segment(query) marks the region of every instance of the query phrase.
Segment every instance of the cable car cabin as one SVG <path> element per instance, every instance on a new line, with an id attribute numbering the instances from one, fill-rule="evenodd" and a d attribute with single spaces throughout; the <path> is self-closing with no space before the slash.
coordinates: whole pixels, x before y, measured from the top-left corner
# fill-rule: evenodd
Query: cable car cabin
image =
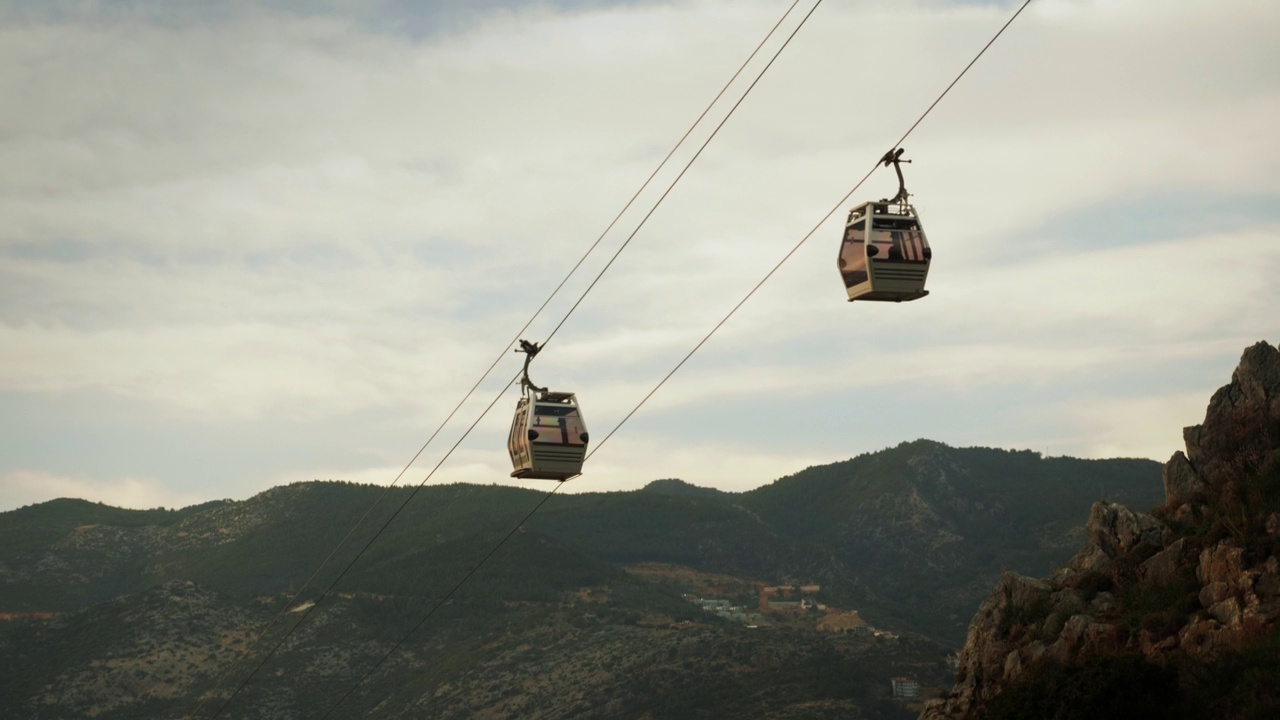
<path id="1" fill-rule="evenodd" d="M 580 475 L 589 438 L 574 393 L 542 391 L 536 393 L 528 393 L 518 401 L 509 436 L 509 451 L 514 467 L 511 477 L 523 479 L 546 479 L 563 481 Z"/>
<path id="2" fill-rule="evenodd" d="M 888 301 L 898 302 L 915 300 L 929 294 L 924 288 L 932 254 L 922 227 L 913 208 L 906 202 L 882 201 L 864 203 L 850 211 L 838 258 L 838 266 L 846 286 L 849 300 Z"/>

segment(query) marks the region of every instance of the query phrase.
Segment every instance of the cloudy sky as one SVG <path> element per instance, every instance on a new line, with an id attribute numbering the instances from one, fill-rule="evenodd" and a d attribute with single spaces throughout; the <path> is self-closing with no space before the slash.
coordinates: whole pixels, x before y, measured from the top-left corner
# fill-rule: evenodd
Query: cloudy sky
<path id="1" fill-rule="evenodd" d="M 68 495 L 139 508 L 248 496 L 276 484 L 317 478 L 389 483 L 495 357 L 503 362 L 401 482 L 415 485 L 520 368 L 506 345 L 788 6 L 791 0 L 678 0 L 201 2 L 0 2 L 0 510 Z M 1280 4 L 1253 0 L 1036 0 L 907 142 L 907 180 L 935 251 L 927 299 L 906 304 L 848 303 L 835 265 L 841 210 L 598 453 L 569 491 L 631 489 L 665 476 L 733 491 L 916 438 L 1087 457 L 1169 457 L 1249 343 L 1280 340 L 1280 49 Z M 1011 2 L 826 1 L 533 365 L 534 381 L 578 394 L 594 439 L 603 437 L 742 296 L 846 194 L 1015 10 Z M 675 158 L 524 336 L 543 340 L 711 130 L 707 126 Z M 510 389 L 431 481 L 509 482 L 504 442 L 516 394 Z M 893 172 L 882 169 L 856 195 L 862 201 L 894 193 Z M 814 0 L 801 0 L 787 33 Z"/>

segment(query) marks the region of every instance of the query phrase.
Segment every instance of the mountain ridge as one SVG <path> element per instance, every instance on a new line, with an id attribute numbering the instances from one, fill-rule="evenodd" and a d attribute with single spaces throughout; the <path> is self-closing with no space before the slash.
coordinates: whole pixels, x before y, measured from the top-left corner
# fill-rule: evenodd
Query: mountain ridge
<path id="1" fill-rule="evenodd" d="M 959 645 L 966 620 L 1005 566 L 1038 569 L 1066 559 L 1085 529 L 1067 522 L 1095 501 L 1098 482 L 1139 503 L 1159 498 L 1160 465 L 1149 461 L 1077 461 L 988 448 L 953 448 L 930 441 L 915 441 L 829 465 L 810 467 L 753 491 L 729 493 L 668 479 L 634 491 L 554 496 L 488 561 L 486 556 L 546 495 L 512 487 L 457 484 L 425 487 L 339 582 L 338 574 L 412 491 L 395 487 L 296 601 L 313 613 L 246 691 L 258 717 L 307 716 L 335 685 L 352 682 L 385 652 L 391 659 L 352 700 L 354 712 L 397 718 L 428 710 L 443 717 L 639 717 L 656 702 L 676 716 L 701 717 L 711 712 L 699 688 L 717 687 L 716 702 L 744 717 L 909 717 L 903 705 L 888 698 L 888 673 L 916 676 L 928 685 L 945 683 L 947 649 Z M 78 717 L 97 707 L 105 719 L 185 713 L 210 691 L 224 658 L 243 651 L 245 636 L 283 606 L 385 488 L 344 482 L 309 482 L 273 488 L 244 501 L 216 501 L 185 509 L 129 511 L 69 500 L 0 514 L 0 547 L 0 613 L 57 612 L 53 620 L 0 623 L 0 646 L 16 681 L 0 698 L 0 714 Z M 769 612 L 767 632 L 709 614 L 687 599 L 696 590 L 759 615 L 762 586 L 812 586 L 822 610 Z M 117 688 L 86 682 L 95 667 L 127 667 L 137 677 Z M 586 684 L 566 674 L 540 678 L 535 668 L 574 668 L 594 675 L 603 666 L 626 668 Z M 849 634 L 817 631 L 824 613 L 844 613 Z M 791 666 L 807 668 L 786 692 L 767 683 Z M 161 628 L 190 627 L 190 642 L 145 631 L 148 621 Z M 669 563 L 669 573 L 627 572 L 643 563 Z M 699 573 L 722 580 L 696 586 L 681 579 Z M 393 643 L 430 616 L 400 651 Z M 455 584 L 483 561 L 485 565 L 451 596 Z M 278 628 L 267 636 L 268 648 L 282 637 Z M 1009 544 L 1021 532 L 1036 542 Z"/>
<path id="2" fill-rule="evenodd" d="M 1106 484 L 1119 501 L 1158 502 L 1159 465 L 1151 461 L 1044 458 L 1035 452 L 953 447 L 920 439 L 827 465 L 813 466 L 751 491 L 732 493 L 662 479 L 636 491 L 554 496 L 526 525 L 610 563 L 667 562 L 746 577 L 823 583 L 843 604 L 862 606 L 877 622 L 959 641 L 964 630 L 960 609 L 975 606 L 1004 567 L 1029 573 L 1068 556 L 1084 529 L 1063 522 L 1067 507 L 1086 508 L 1096 498 L 1091 488 Z M 341 482 L 306 482 L 273 488 L 244 501 L 215 501 L 177 510 L 128 511 L 94 504 L 61 500 L 0 514 L 0 540 L 15 538 L 0 551 L 0 583 L 8 604 L 0 612 L 65 611 L 172 579 L 188 579 L 233 594 L 273 593 L 300 586 L 319 562 L 319 550 L 332 548 L 385 488 Z M 406 547 L 428 548 L 475 534 L 509 530 L 545 496 L 541 492 L 507 487 L 458 484 L 425 487 L 360 563 L 387 566 Z M 314 582 L 323 587 L 413 490 L 395 487 Z M 70 580 L 62 587 L 47 579 L 53 568 Z M 939 588 L 959 589 L 959 595 L 937 599 Z"/>

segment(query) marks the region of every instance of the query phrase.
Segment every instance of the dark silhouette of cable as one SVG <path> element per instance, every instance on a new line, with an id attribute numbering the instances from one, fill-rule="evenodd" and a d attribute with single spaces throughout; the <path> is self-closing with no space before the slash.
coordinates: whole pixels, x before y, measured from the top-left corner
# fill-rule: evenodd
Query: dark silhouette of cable
<path id="1" fill-rule="evenodd" d="M 880 165 L 878 158 L 871 168 L 833 208 L 792 248 L 766 274 L 712 329 L 606 436 L 586 457 L 593 455 L 626 421 L 630 419 L 665 382 L 733 316 L 778 269 L 858 190 Z M 561 487 L 559 483 L 533 510 L 462 578 L 447 595 L 435 604 L 422 619 L 367 671 L 321 716 L 321 720 L 328 717 L 419 628 L 485 564 Z M 932 111 L 1031 1 L 1026 0 L 1023 4 L 899 139 L 893 146 L 898 147 Z M 806 21 L 822 0 L 818 0 L 805 18 Z"/>
<path id="2" fill-rule="evenodd" d="M 683 357 L 671 371 L 661 379 L 658 383 L 594 448 L 587 456 L 589 458 L 649 400 L 680 368 L 743 306 L 782 266 L 791 257 L 798 251 L 836 211 L 842 207 L 875 171 L 882 162 L 878 159 L 868 172 L 824 215 L 820 221 L 801 238 L 765 275 L 695 346 L 690 352 Z M 399 640 L 368 670 L 321 716 L 321 720 L 328 717 L 379 667 L 415 632 L 450 598 L 505 544 L 507 540 L 535 514 L 558 490 L 559 485 L 546 495 L 530 513 L 487 554 L 473 568 L 448 594 L 434 605 L 423 618 Z M 1032 1 L 1026 0 L 1023 4 L 983 47 L 976 55 L 894 144 L 895 148 L 901 145 L 914 131 L 995 41 Z M 806 21 L 817 6 L 823 0 L 819 0 L 805 17 Z M 594 281 L 579 299 L 579 303 L 595 283 Z M 625 241 L 611 260 L 615 259 L 625 245 Z M 603 272 L 609 268 L 607 264 L 595 280 L 598 281 Z M 794 36 L 795 30 L 789 38 Z M 570 315 L 574 308 L 569 310 Z"/>
<path id="3" fill-rule="evenodd" d="M 783 265 L 808 241 L 827 220 L 849 200 L 882 163 L 879 158 L 868 172 L 854 185 L 852 189 L 825 214 L 820 221 L 793 246 L 764 276 L 639 402 L 624 418 L 597 443 L 584 460 L 592 456 L 692 357 Z M 1019 8 L 894 144 L 892 148 L 898 148 L 912 133 L 1029 4 L 1032 0 L 1026 0 Z"/>
<path id="4" fill-rule="evenodd" d="M 823 0 L 817 0 L 814 4 L 779 47 L 774 54 L 712 132 L 631 233 L 615 252 L 544 341 L 542 347 L 555 335 L 604 275 L 693 164 L 771 67 L 798 32 L 806 23 Z M 327 717 L 400 646 L 488 561 L 523 524 L 560 488 L 558 484 L 520 523 L 477 563 L 451 591 L 431 608 L 421 621 L 393 645 L 392 649 L 375 663 L 373 667 L 360 677 L 353 685 L 322 717 Z M 492 402 L 458 442 L 463 440 L 494 404 Z M 784 17 L 790 13 L 790 7 Z"/>
<path id="5" fill-rule="evenodd" d="M 780 46 L 769 61 L 743 93 L 716 127 L 632 232 L 619 247 L 565 315 L 543 342 L 544 347 L 551 340 L 586 297 L 653 214 L 734 113 L 759 82 L 802 27 L 804 26 L 823 0 L 817 0 Z M 792 11 L 790 7 L 784 17 Z"/>
<path id="6" fill-rule="evenodd" d="M 794 0 L 787 9 L 714 97 L 596 239 L 560 281 L 529 319 L 500 352 L 490 365 L 369 508 L 357 521 L 298 590 L 246 648 L 232 666 L 205 695 L 189 718 L 197 716 L 211 697 L 239 668 L 314 581 L 333 558 L 384 499 L 391 490 L 493 371 L 509 350 L 541 314 L 624 215 L 737 79 L 800 1 Z M 573 309 L 582 301 L 581 296 Z"/>
<path id="7" fill-rule="evenodd" d="M 764 283 L 768 281 L 803 244 L 860 188 L 880 164 L 878 159 L 875 164 L 833 208 L 827 212 L 819 222 L 769 270 L 766 274 L 730 311 L 725 317 L 721 319 L 669 373 L 622 419 L 590 453 L 588 457 L 592 455 L 646 403 L 676 371 L 722 327 L 755 293 Z M 558 490 L 559 484 L 550 492 L 493 548 L 459 581 L 449 593 L 432 607 L 424 617 L 399 640 L 393 645 L 392 649 L 381 658 L 352 685 L 321 718 L 326 718 L 348 697 L 379 667 L 423 624 L 450 598 L 520 529 Z M 822 0 L 817 1 L 757 77 L 703 145 L 655 204 L 637 227 L 611 258 L 548 337 L 548 341 L 560 328 L 604 274 L 639 230 L 674 187 L 710 141 L 720 129 L 771 66 L 781 52 L 814 12 Z M 898 147 L 932 111 L 995 41 L 1020 14 L 1030 4 L 1031 0 L 1026 0 L 1015 13 L 997 32 L 901 137 L 893 146 Z M 501 392 L 489 405 L 431 472 L 434 473 L 470 432 L 483 418 L 501 396 Z M 348 566 L 347 571 L 354 563 L 390 523 L 413 497 L 412 493 L 360 553 Z M 313 605 L 294 628 L 301 624 L 317 605 Z M 276 648 L 283 642 L 283 638 L 277 643 Z M 422 481 L 424 485 L 430 475 Z M 422 487 L 421 483 L 414 493 Z M 507 386 L 515 382 L 514 378 Z"/>

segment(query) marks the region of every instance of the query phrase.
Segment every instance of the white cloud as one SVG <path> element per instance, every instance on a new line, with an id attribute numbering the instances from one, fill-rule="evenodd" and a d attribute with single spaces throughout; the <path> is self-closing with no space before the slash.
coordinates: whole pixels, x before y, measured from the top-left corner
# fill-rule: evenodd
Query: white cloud
<path id="1" fill-rule="evenodd" d="M 1196 424 L 1203 419 L 1207 398 L 1196 392 L 1171 395 L 1128 397 L 1096 397 L 1080 398 L 1067 407 L 1057 409 L 1074 421 L 1077 437 L 1075 455 L 1085 457 L 1143 457 L 1157 459 L 1162 462 L 1179 450 L 1185 450 L 1182 433 L 1184 427 Z"/>

